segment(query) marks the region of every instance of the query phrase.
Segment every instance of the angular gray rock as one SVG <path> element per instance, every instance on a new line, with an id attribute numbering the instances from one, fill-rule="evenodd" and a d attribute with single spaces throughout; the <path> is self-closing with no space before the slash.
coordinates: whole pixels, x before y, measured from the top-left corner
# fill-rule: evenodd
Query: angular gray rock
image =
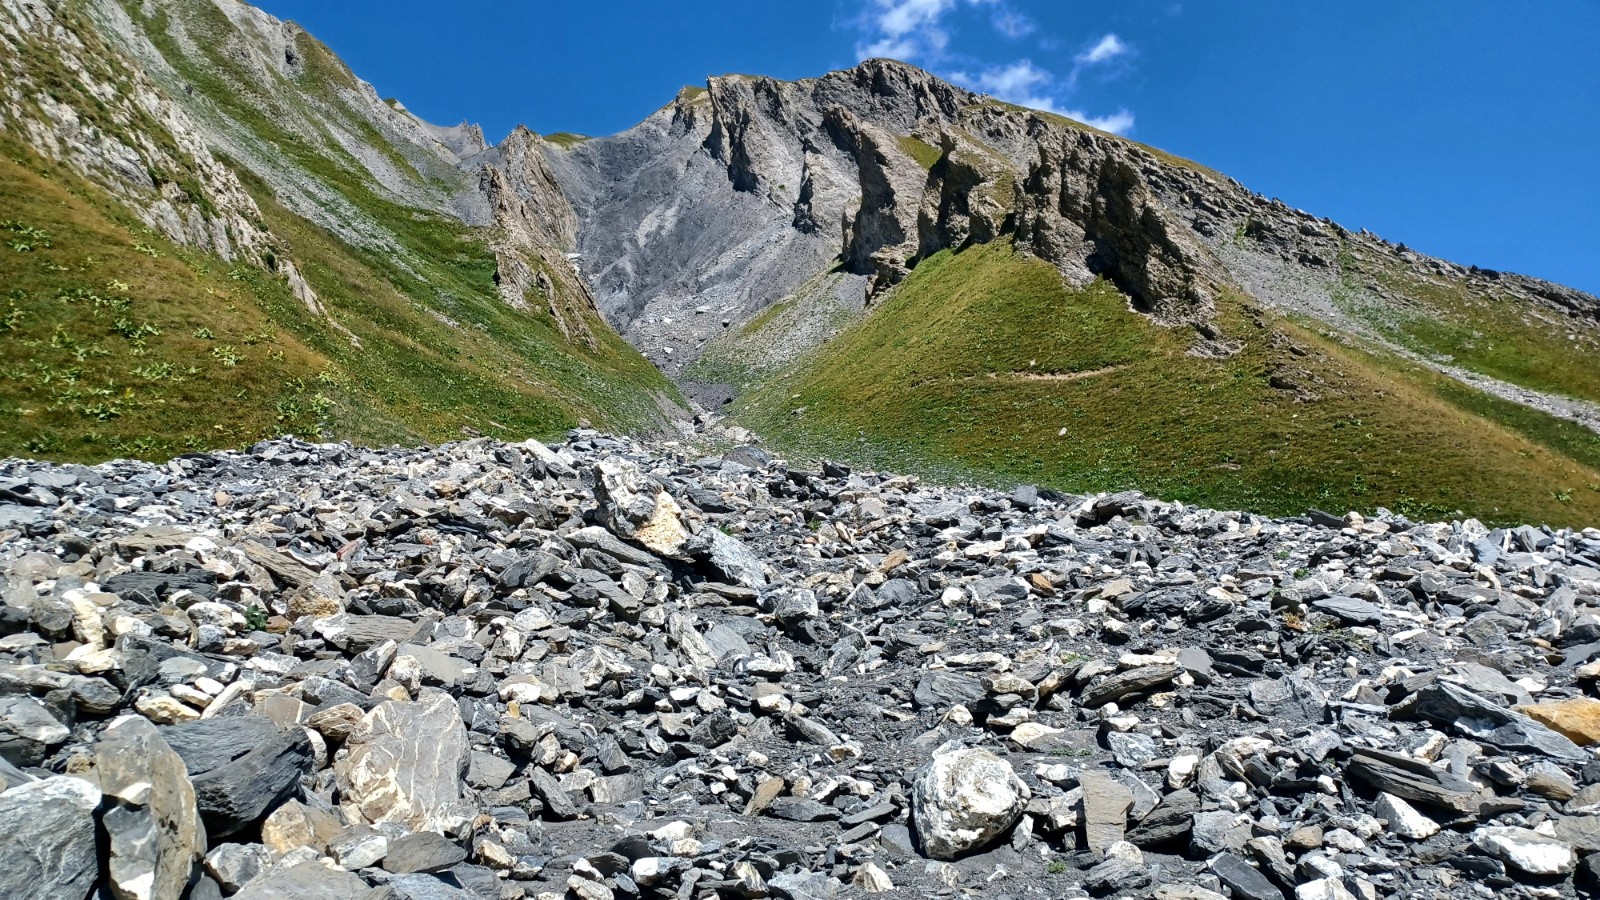
<path id="1" fill-rule="evenodd" d="M 234 895 L 234 900 L 348 900 L 365 895 L 369 890 L 365 881 L 355 874 L 326 866 L 316 861 L 307 861 L 290 866 L 276 867 Z"/>
<path id="2" fill-rule="evenodd" d="M 1084 833 L 1088 849 L 1097 854 L 1105 854 L 1112 846 L 1124 840 L 1128 814 L 1133 802 L 1132 794 L 1126 786 L 1099 771 L 1085 771 L 1081 776 Z"/>
<path id="3" fill-rule="evenodd" d="M 51 750 L 66 741 L 71 732 L 43 706 L 30 697 L 0 697 L 0 757 L 14 765 L 23 766 L 35 766 L 40 764 Z"/>
<path id="4" fill-rule="evenodd" d="M 197 875 L 207 848 L 206 834 L 182 759 L 167 745 L 154 725 L 142 718 L 126 715 L 111 724 L 94 748 L 93 775 L 104 797 L 102 824 L 109 840 L 108 874 L 110 891 L 117 900 L 146 900 L 180 896 Z"/>
<path id="5" fill-rule="evenodd" d="M 299 779 L 310 771 L 313 763 L 311 745 L 303 728 L 285 728 L 259 716 L 234 716 L 172 726 L 162 730 L 163 737 L 185 763 L 210 839 L 229 836 L 255 823 L 299 789 Z"/>
<path id="6" fill-rule="evenodd" d="M 102 793 L 89 781 L 69 776 L 58 776 L 13 787 L 0 794 L 0 896 L 22 900 L 82 900 L 91 893 L 99 876 L 95 815 Z"/>

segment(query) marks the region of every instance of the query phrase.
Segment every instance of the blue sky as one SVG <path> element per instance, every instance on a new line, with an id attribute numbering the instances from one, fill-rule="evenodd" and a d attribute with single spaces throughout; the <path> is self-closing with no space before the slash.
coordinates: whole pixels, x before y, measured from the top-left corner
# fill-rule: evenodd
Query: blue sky
<path id="1" fill-rule="evenodd" d="M 1061 111 L 1200 161 L 1284 202 L 1460 263 L 1538 275 L 1600 294 L 1600 4 L 1592 0 L 1547 0 L 1525 5 L 1493 0 L 1348 0 L 1332 5 L 1255 0 L 606 0 L 577 3 L 548 0 L 259 0 L 266 11 L 301 23 L 347 60 L 361 77 L 431 121 L 479 121 L 494 141 L 520 122 L 537 131 L 607 134 L 627 128 L 706 75 L 740 71 L 789 79 L 819 75 L 871 55 L 890 55 L 1008 99 Z"/>

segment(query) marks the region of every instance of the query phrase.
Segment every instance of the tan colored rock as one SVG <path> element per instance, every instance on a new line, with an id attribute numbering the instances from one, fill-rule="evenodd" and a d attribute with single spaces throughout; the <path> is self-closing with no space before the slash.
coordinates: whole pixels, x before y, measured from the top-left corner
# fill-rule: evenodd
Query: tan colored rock
<path id="1" fill-rule="evenodd" d="M 363 709 L 351 703 L 342 703 L 318 712 L 307 719 L 305 724 L 329 739 L 338 742 L 343 742 L 364 716 Z"/>
<path id="2" fill-rule="evenodd" d="M 291 622 L 307 616 L 318 619 L 340 614 L 345 611 L 344 600 L 344 591 L 333 576 L 324 574 L 317 577 L 304 587 L 293 593 L 288 602 L 286 616 Z"/>
<path id="3" fill-rule="evenodd" d="M 896 887 L 885 871 L 872 862 L 868 862 L 857 870 L 852 880 L 853 884 L 867 894 L 878 894 L 892 892 Z"/>
<path id="4" fill-rule="evenodd" d="M 669 493 L 660 490 L 655 499 L 655 508 L 650 518 L 635 530 L 635 540 L 658 555 L 671 557 L 680 554 L 690 535 L 682 521 L 683 511 Z"/>
<path id="5" fill-rule="evenodd" d="M 1558 732 L 1581 746 L 1585 746 L 1600 743 L 1600 701 L 1582 696 L 1556 702 L 1518 706 L 1518 711 L 1525 713 L 1536 721 Z"/>
<path id="6" fill-rule="evenodd" d="M 114 722 L 95 747 L 92 777 L 106 797 L 102 823 L 109 840 L 107 871 L 111 895 L 118 900 L 153 900 L 182 896 L 207 849 L 206 834 L 184 763 L 147 719 L 127 715 Z"/>
<path id="7" fill-rule="evenodd" d="M 171 696 L 165 695 L 148 695 L 137 700 L 134 705 L 136 710 L 156 724 L 169 725 L 200 720 L 201 713 Z"/>
<path id="8" fill-rule="evenodd" d="M 311 847 L 320 853 L 326 850 L 329 841 L 341 833 L 343 826 L 337 817 L 325 811 L 314 809 L 294 800 L 289 800 L 268 816 L 261 826 L 262 843 L 279 856 L 283 855 L 301 847 Z"/>

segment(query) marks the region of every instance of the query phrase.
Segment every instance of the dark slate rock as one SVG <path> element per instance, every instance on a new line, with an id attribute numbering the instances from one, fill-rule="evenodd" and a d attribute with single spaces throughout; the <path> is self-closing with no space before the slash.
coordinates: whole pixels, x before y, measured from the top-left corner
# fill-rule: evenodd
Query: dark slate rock
<path id="1" fill-rule="evenodd" d="M 460 845 L 434 832 L 417 832 L 390 841 L 382 867 L 390 872 L 402 874 L 444 871 L 466 859 L 466 851 Z"/>
<path id="2" fill-rule="evenodd" d="M 162 735 L 183 760 L 195 790 L 196 800 L 211 839 L 226 837 L 252 825 L 298 791 L 300 777 L 308 772 L 313 758 L 309 740 L 301 728 L 282 728 L 270 720 L 255 715 L 213 719 L 162 728 Z"/>
<path id="3" fill-rule="evenodd" d="M 1222 853 L 1208 861 L 1208 867 L 1229 889 L 1237 900 L 1284 900 L 1284 893 L 1259 871 L 1243 859 L 1232 853 Z"/>

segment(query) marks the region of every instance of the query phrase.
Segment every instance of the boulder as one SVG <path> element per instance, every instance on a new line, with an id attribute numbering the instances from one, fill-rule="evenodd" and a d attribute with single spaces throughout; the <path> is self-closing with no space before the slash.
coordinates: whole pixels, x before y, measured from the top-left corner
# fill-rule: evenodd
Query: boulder
<path id="1" fill-rule="evenodd" d="M 348 900 L 366 895 L 369 891 L 367 884 L 358 875 L 315 861 L 307 861 L 291 866 L 274 868 L 236 894 L 232 900 Z"/>
<path id="2" fill-rule="evenodd" d="M 1525 714 L 1535 721 L 1559 733 L 1580 746 L 1589 746 L 1600 742 L 1600 700 L 1587 697 L 1575 697 L 1560 701 L 1520 706 L 1516 710 Z"/>
<path id="3" fill-rule="evenodd" d="M 310 743 L 303 729 L 296 727 L 284 728 L 266 718 L 255 716 L 236 716 L 183 724 L 162 729 L 163 736 L 185 762 L 209 836 L 213 839 L 231 835 L 253 824 L 298 790 L 300 777 L 309 771 L 313 762 Z"/>
<path id="4" fill-rule="evenodd" d="M 53 748 L 66 741 L 71 732 L 41 704 L 28 696 L 0 697 L 0 757 L 17 766 L 38 766 Z"/>
<path id="5" fill-rule="evenodd" d="M 337 781 L 344 800 L 369 823 L 390 822 L 400 824 L 413 831 L 447 831 L 470 815 L 462 809 L 462 779 L 470 756 L 467 734 L 456 702 L 446 694 L 433 694 L 415 702 L 385 701 L 366 714 L 350 732 L 345 743 L 350 754 L 336 765 Z"/>
<path id="6" fill-rule="evenodd" d="M 96 840 L 95 812 L 101 801 L 101 791 L 93 784 L 77 777 L 59 776 L 17 786 L 0 793 L 0 895 L 13 900 L 82 900 L 93 890 L 99 874 Z"/>
<path id="7" fill-rule="evenodd" d="M 923 852 L 934 859 L 951 860 L 984 847 L 1010 829 L 1022 814 L 1031 793 L 1017 776 L 1008 762 L 983 749 L 942 748 L 915 778 L 912 802 L 913 821 Z"/>
<path id="8" fill-rule="evenodd" d="M 1572 846 L 1566 842 L 1525 828 L 1501 826 L 1481 826 L 1473 833 L 1472 842 L 1476 848 L 1527 874 L 1538 876 L 1556 876 L 1570 874 L 1577 867 L 1578 857 Z"/>
<path id="9" fill-rule="evenodd" d="M 136 716 L 123 716 L 106 729 L 94 749 L 93 772 L 105 800 L 102 823 L 108 838 L 109 859 L 107 869 L 111 894 L 118 900 L 155 900 L 181 896 L 198 874 L 208 843 L 193 790 L 183 762 L 149 721 Z"/>

